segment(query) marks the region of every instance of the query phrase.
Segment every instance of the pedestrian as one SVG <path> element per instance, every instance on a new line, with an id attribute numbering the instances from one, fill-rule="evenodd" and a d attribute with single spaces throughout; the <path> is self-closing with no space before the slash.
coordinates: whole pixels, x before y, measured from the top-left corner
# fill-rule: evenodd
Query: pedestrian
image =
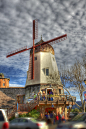
<path id="1" fill-rule="evenodd" d="M 56 115 L 54 111 L 53 112 L 53 124 L 55 124 L 55 119 Z"/>
<path id="2" fill-rule="evenodd" d="M 61 115 L 58 111 L 58 118 L 59 116 L 58 124 L 62 123 L 61 122 Z"/>
<path id="3" fill-rule="evenodd" d="M 48 111 L 48 116 L 47 123 L 50 124 L 51 122 L 50 115 Z"/>
<path id="4" fill-rule="evenodd" d="M 64 112 L 62 115 L 62 123 L 65 123 L 66 119 L 65 121 Z"/>
<path id="5" fill-rule="evenodd" d="M 56 122 L 58 125 L 59 121 L 59 117 L 57 113 L 56 118 Z"/>
<path id="6" fill-rule="evenodd" d="M 54 113 L 50 112 L 50 118 L 53 125 L 53 114 Z"/>
<path id="7" fill-rule="evenodd" d="M 42 100 L 42 91 L 40 90 L 39 94 L 40 92 L 40 100 Z"/>
<path id="8" fill-rule="evenodd" d="M 45 119 L 47 122 L 48 119 L 48 115 L 46 111 L 45 115 Z"/>
<path id="9" fill-rule="evenodd" d="M 36 94 L 34 94 L 34 100 L 36 98 Z"/>

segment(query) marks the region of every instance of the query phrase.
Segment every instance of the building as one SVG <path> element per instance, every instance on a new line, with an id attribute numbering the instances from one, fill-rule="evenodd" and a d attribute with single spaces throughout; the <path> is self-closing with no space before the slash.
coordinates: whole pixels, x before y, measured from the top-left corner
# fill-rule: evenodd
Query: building
<path id="1" fill-rule="evenodd" d="M 3 73 L 0 73 L 0 88 L 9 88 L 9 81 L 10 79 L 9 78 L 5 78 Z"/>
<path id="2" fill-rule="evenodd" d="M 49 44 L 47 44 L 47 45 L 41 48 L 40 46 L 35 49 L 35 56 L 34 61 L 35 59 L 34 66 L 35 67 L 34 74 L 34 80 L 31 80 L 32 68 L 32 54 L 33 50 L 30 51 L 30 55 L 29 68 L 27 72 L 27 78 L 25 88 L 25 97 L 28 98 L 33 94 L 33 91 L 36 95 L 40 90 L 51 87 L 51 83 L 52 83 L 52 87 L 57 90 L 56 91 L 56 92 L 62 94 L 64 93 L 63 87 L 61 82 L 60 77 L 57 66 L 55 58 L 54 51 L 53 47 Z M 45 41 L 43 41 L 41 36 L 41 39 L 38 43 L 34 44 L 36 45 L 39 44 Z M 48 92 L 47 90 L 46 92 Z"/>
<path id="3" fill-rule="evenodd" d="M 11 97 L 16 100 L 15 101 L 19 103 L 18 110 L 19 111 L 30 111 L 35 108 L 36 109 L 38 110 L 39 109 L 41 114 L 40 114 L 43 119 L 45 111 L 53 111 L 60 112 L 64 111 L 65 117 L 67 120 L 67 106 L 71 105 L 71 107 L 69 111 L 69 113 L 73 105 L 75 105 L 76 97 L 72 96 L 73 97 L 64 94 L 64 90 L 63 87 L 58 70 L 57 64 L 55 58 L 54 51 L 53 47 L 49 44 L 45 44 L 47 45 L 41 45 L 35 48 L 34 57 L 34 78 L 32 81 L 32 69 L 33 71 L 32 64 L 32 59 L 33 49 L 30 50 L 30 56 L 29 67 L 27 73 L 27 77 L 25 87 L 20 88 L 18 87 L 5 87 L 9 85 L 5 85 L 5 79 L 9 80 L 10 79 L 4 78 L 4 74 L 0 74 L 1 76 L 0 80 L 1 79 L 2 80 L 0 90 L 4 93 L 10 97 Z M 37 99 L 38 100 L 33 100 L 29 103 L 27 103 L 28 99 L 33 97 L 35 95 L 33 94 L 38 94 Z M 43 41 L 41 36 L 41 40 L 37 43 L 35 45 L 41 44 Z M 49 92 L 53 92 L 53 96 L 49 95 Z M 25 104 L 26 103 L 28 104 Z"/>
<path id="4" fill-rule="evenodd" d="M 41 116 L 44 117 L 44 112 L 46 111 L 50 111 L 54 110 L 61 113 L 63 110 L 65 113 L 65 118 L 67 118 L 67 106 L 71 105 L 71 107 L 75 104 L 76 98 L 74 97 L 71 98 L 71 97 L 64 94 L 64 91 L 63 86 L 61 82 L 60 76 L 58 70 L 57 64 L 55 58 L 54 51 L 53 47 L 49 44 L 45 45 L 41 45 L 35 48 L 34 57 L 34 78 L 33 80 L 31 79 L 32 75 L 32 59 L 33 49 L 30 50 L 30 55 L 29 68 L 27 72 L 27 77 L 25 87 L 25 103 L 31 96 L 32 98 L 34 94 L 41 93 L 41 95 L 39 95 L 38 104 L 37 106 L 36 104 L 37 109 L 40 109 L 41 114 L 42 112 Z M 53 97 L 50 97 L 52 100 L 51 99 L 49 100 L 49 91 L 52 91 L 53 93 Z M 35 45 L 41 44 L 43 41 L 41 36 L 41 40 L 37 43 Z M 45 98 L 42 102 L 40 98 L 45 94 Z"/>

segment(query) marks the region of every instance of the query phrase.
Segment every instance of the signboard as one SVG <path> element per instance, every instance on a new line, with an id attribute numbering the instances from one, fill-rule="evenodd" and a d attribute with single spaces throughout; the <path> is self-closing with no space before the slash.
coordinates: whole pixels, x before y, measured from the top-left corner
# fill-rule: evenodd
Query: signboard
<path id="1" fill-rule="evenodd" d="M 15 113 L 15 118 L 18 118 L 19 116 L 18 112 Z"/>
<path id="2" fill-rule="evenodd" d="M 84 91 L 84 99 L 86 103 L 86 91 Z"/>
<path id="3" fill-rule="evenodd" d="M 53 103 L 52 105 L 52 109 L 54 107 Z"/>

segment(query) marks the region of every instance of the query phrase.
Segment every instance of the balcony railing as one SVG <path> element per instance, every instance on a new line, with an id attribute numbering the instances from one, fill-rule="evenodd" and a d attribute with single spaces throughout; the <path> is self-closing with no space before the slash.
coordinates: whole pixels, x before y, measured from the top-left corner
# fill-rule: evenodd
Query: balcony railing
<path id="1" fill-rule="evenodd" d="M 76 97 L 68 95 L 60 94 L 56 94 L 54 95 L 47 95 L 41 96 L 43 95 L 38 95 L 37 99 L 40 101 L 52 101 L 56 102 L 57 100 L 62 101 L 68 101 L 75 102 L 76 101 Z"/>

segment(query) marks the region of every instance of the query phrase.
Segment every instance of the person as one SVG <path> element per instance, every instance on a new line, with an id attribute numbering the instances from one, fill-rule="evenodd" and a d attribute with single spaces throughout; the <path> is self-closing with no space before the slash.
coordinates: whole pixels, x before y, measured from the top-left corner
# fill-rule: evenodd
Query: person
<path id="1" fill-rule="evenodd" d="M 36 94 L 34 94 L 34 100 L 36 98 Z"/>
<path id="2" fill-rule="evenodd" d="M 61 122 L 61 115 L 58 111 L 58 118 L 59 116 L 58 124 L 62 123 Z"/>
<path id="3" fill-rule="evenodd" d="M 40 90 L 39 94 L 40 92 L 40 100 L 42 100 L 42 91 Z"/>
<path id="4" fill-rule="evenodd" d="M 53 125 L 53 114 L 54 113 L 50 112 L 50 118 Z"/>
<path id="5" fill-rule="evenodd" d="M 56 115 L 54 111 L 53 112 L 53 124 L 55 124 L 55 119 Z"/>
<path id="6" fill-rule="evenodd" d="M 64 112 L 62 115 L 62 123 L 65 123 L 66 119 L 65 121 Z"/>
<path id="7" fill-rule="evenodd" d="M 59 118 L 58 114 L 56 114 L 56 122 L 58 125 Z"/>
<path id="8" fill-rule="evenodd" d="M 48 116 L 47 111 L 45 114 L 45 119 L 47 122 Z"/>
<path id="9" fill-rule="evenodd" d="M 43 91 L 43 97 L 42 95 L 44 101 L 45 99 L 45 91 Z"/>
<path id="10" fill-rule="evenodd" d="M 48 116 L 47 119 L 48 117 L 47 122 L 49 125 L 51 123 L 50 114 L 48 111 Z"/>

